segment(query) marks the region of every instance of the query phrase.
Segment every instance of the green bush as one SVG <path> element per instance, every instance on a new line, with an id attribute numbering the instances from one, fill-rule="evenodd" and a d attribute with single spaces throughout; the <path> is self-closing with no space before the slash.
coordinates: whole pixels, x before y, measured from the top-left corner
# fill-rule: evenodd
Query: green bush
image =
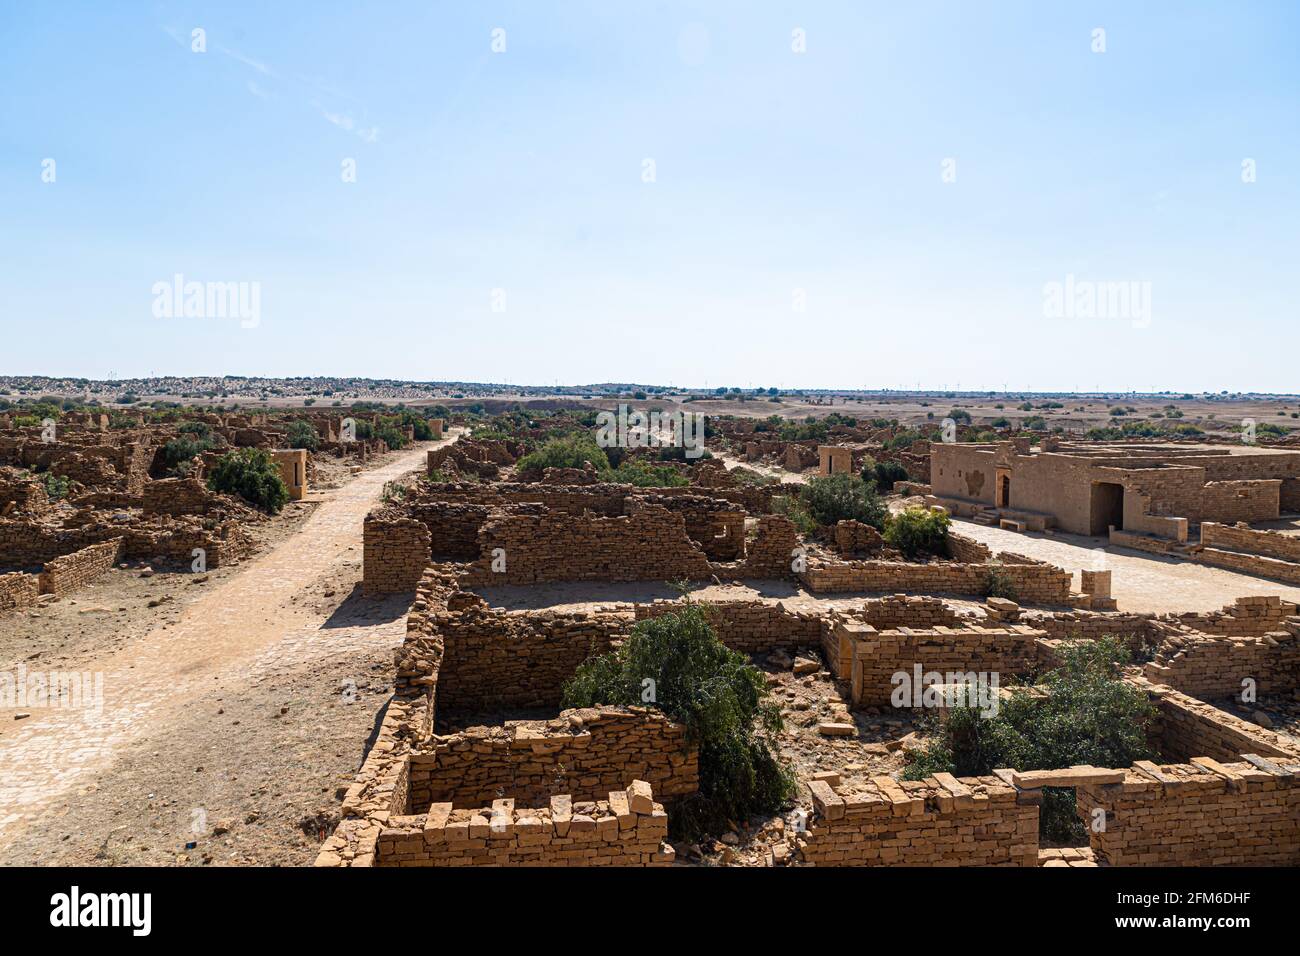
<path id="1" fill-rule="evenodd" d="M 872 481 L 878 489 L 885 492 L 892 491 L 897 481 L 910 481 L 910 476 L 904 467 L 896 461 L 885 461 L 876 463 L 863 469 L 862 475 L 863 481 Z"/>
<path id="2" fill-rule="evenodd" d="M 982 776 L 1002 767 L 1022 771 L 1063 768 L 1080 765 L 1125 769 L 1135 761 L 1159 758 L 1148 742 L 1147 732 L 1158 714 L 1144 691 L 1122 681 L 1120 668 L 1130 660 L 1124 644 L 1110 636 L 1098 640 L 1070 642 L 1058 647 L 1061 665 L 1040 678 L 1043 695 L 1018 687 L 1003 699 L 995 716 L 983 717 L 977 707 L 961 706 L 952 708 L 930 726 L 934 734 L 925 747 L 908 755 L 903 779 L 921 779 L 938 771 L 961 776 Z M 1058 791 L 1051 801 L 1045 800 L 1040 815 L 1040 831 L 1051 840 L 1072 841 L 1085 835 L 1075 812 L 1071 791 Z"/>
<path id="3" fill-rule="evenodd" d="M 806 535 L 811 534 L 817 530 L 818 524 L 809 513 L 806 505 L 802 498 L 796 495 L 776 495 L 771 498 L 771 513 L 782 515 L 790 519 L 794 524 L 798 532 Z"/>
<path id="4" fill-rule="evenodd" d="M 71 488 L 71 479 L 66 476 L 57 475 L 50 473 L 46 473 L 43 482 L 47 497 L 52 501 L 60 500 L 67 496 Z"/>
<path id="5" fill-rule="evenodd" d="M 517 472 L 541 471 L 548 467 L 563 468 L 583 468 L 586 463 L 590 463 L 599 471 L 610 471 L 610 464 L 604 450 L 599 447 L 591 434 L 576 433 L 557 438 L 550 439 L 540 448 L 520 458 L 517 463 Z"/>
<path id="6" fill-rule="evenodd" d="M 644 487 L 683 487 L 689 485 L 689 479 L 670 466 L 662 465 L 649 465 L 634 461 L 625 461 L 618 466 L 600 473 L 600 480 Z"/>
<path id="7" fill-rule="evenodd" d="M 254 505 L 273 513 L 278 513 L 289 499 L 289 492 L 280 476 L 279 468 L 267 451 L 242 447 L 222 456 L 215 465 L 207 483 L 209 488 L 214 491 L 237 495 Z"/>
<path id="8" fill-rule="evenodd" d="M 385 423 L 380 426 L 376 432 L 376 437 L 384 441 L 390 450 L 398 450 L 402 448 L 408 443 L 404 433 L 393 424 Z"/>
<path id="9" fill-rule="evenodd" d="M 295 420 L 288 425 L 286 439 L 289 448 L 296 449 L 316 450 L 319 446 L 319 436 L 316 430 L 310 423 L 303 420 Z"/>
<path id="10" fill-rule="evenodd" d="M 812 478 L 803 488 L 801 496 L 808 513 L 819 526 L 831 526 L 841 520 L 853 519 L 880 529 L 884 528 L 887 515 L 887 507 L 879 496 L 873 483 L 864 481 L 856 475 L 839 474 L 825 477 Z"/>
<path id="11" fill-rule="evenodd" d="M 1016 601 L 1018 597 L 1014 582 L 999 561 L 991 562 L 985 575 L 983 591 L 985 597 L 998 597 Z"/>
<path id="12" fill-rule="evenodd" d="M 163 448 L 163 456 L 164 462 L 169 472 L 174 472 L 181 466 L 203 452 L 213 448 L 214 442 L 211 437 L 196 438 L 184 435 L 167 442 Z"/>
<path id="13" fill-rule="evenodd" d="M 177 429 L 180 434 L 192 436 L 197 439 L 206 439 L 211 437 L 212 431 L 208 423 L 200 421 L 188 421 L 181 424 Z"/>
<path id="14" fill-rule="evenodd" d="M 652 706 L 685 727 L 688 743 L 699 748 L 699 792 L 680 799 L 674 807 L 671 821 L 674 831 L 688 840 L 717 833 L 754 814 L 775 812 L 794 795 L 794 777 L 773 754 L 772 741 L 782 728 L 780 707 L 770 700 L 765 676 L 741 654 L 721 644 L 703 606 L 689 603 L 679 610 L 637 624 L 628 638 L 612 652 L 584 661 L 563 690 L 563 708 L 609 705 Z"/>
<path id="15" fill-rule="evenodd" d="M 947 513 L 938 509 L 933 510 L 915 507 L 889 517 L 883 536 L 886 543 L 902 552 L 909 559 L 925 554 L 948 556 L 948 538 L 950 519 Z"/>

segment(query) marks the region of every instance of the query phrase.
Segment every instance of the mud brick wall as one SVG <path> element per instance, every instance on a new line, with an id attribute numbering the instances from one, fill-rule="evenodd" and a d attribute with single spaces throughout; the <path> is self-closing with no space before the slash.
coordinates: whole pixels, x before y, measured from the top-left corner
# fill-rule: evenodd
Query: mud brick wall
<path id="1" fill-rule="evenodd" d="M 476 714 L 498 709 L 560 707 L 563 686 L 587 658 L 608 652 L 632 625 L 630 613 L 494 611 L 484 603 L 458 611 L 450 611 L 432 618 L 429 623 L 442 634 L 443 652 L 438 674 L 436 704 L 439 715 Z"/>
<path id="2" fill-rule="evenodd" d="M 985 595 L 993 566 L 939 561 L 924 564 L 877 560 L 871 561 L 811 564 L 800 577 L 809 590 L 820 594 L 851 591 L 880 592 L 910 592 Z M 1012 584 L 1018 601 L 1027 603 L 1068 604 L 1072 577 L 1068 571 L 1040 562 L 1030 564 L 1004 563 L 998 569 Z"/>
<path id="3" fill-rule="evenodd" d="M 409 774 L 410 811 L 423 812 L 433 804 L 448 802 L 457 807 L 475 807 L 509 794 L 524 802 L 542 802 L 555 793 L 570 793 L 577 800 L 593 800 L 612 789 L 625 787 L 634 779 L 646 780 L 663 799 L 695 792 L 698 788 L 698 755 L 686 747 L 684 726 L 671 723 L 661 712 L 639 708 L 594 708 L 564 711 L 553 721 L 518 721 L 509 726 L 480 726 L 452 735 L 432 737 L 412 750 Z"/>
<path id="4" fill-rule="evenodd" d="M 1282 480 L 1279 496 L 1279 505 L 1281 513 L 1292 514 L 1300 512 L 1300 478 L 1292 477 L 1287 477 Z"/>
<path id="5" fill-rule="evenodd" d="M 363 593 L 370 595 L 404 592 L 415 589 L 431 559 L 431 536 L 427 527 L 416 519 L 403 517 L 393 509 L 383 509 L 367 514 L 363 529 Z"/>
<path id="6" fill-rule="evenodd" d="M 722 643 L 734 650 L 748 654 L 763 654 L 778 650 L 793 652 L 815 648 L 821 643 L 823 626 L 822 615 L 787 611 L 782 604 L 754 600 L 742 601 L 708 602 L 703 605 Z M 660 600 L 650 604 L 638 604 L 635 608 L 635 619 L 641 621 L 656 618 L 682 608 L 682 602 Z"/>
<path id="7" fill-rule="evenodd" d="M 1263 757 L 1297 759 L 1298 748 L 1281 736 L 1189 696 L 1167 687 L 1152 685 L 1138 678 L 1132 678 L 1134 685 L 1145 688 L 1159 710 L 1159 721 L 1153 729 L 1157 749 L 1169 759 L 1185 760 L 1197 757 L 1208 757 L 1218 760 L 1237 760 L 1244 754 L 1256 754 Z"/>
<path id="8" fill-rule="evenodd" d="M 636 786 L 612 791 L 602 801 L 576 801 L 572 795 L 553 795 L 545 805 L 530 809 L 516 807 L 515 798 L 501 798 L 481 807 L 456 809 L 446 802 L 433 806 L 426 815 L 395 817 L 379 832 L 374 860 L 375 866 L 667 866 L 675 859 L 672 847 L 666 843 L 668 820 L 662 805 L 653 801 L 653 792 L 646 782 Z"/>
<path id="9" fill-rule="evenodd" d="M 40 593 L 38 576 L 19 572 L 0 574 L 0 611 L 19 609 L 34 606 L 37 602 Z"/>
<path id="10" fill-rule="evenodd" d="M 713 574 L 705 554 L 687 536 L 683 517 L 649 505 L 633 514 L 614 518 L 554 513 L 539 515 L 509 515 L 491 519 L 479 533 L 480 559 L 475 563 L 471 582 L 484 585 L 525 584 L 579 580 L 610 581 L 705 579 Z M 492 572 L 492 552 L 499 547 L 505 550 L 505 572 Z"/>
<path id="11" fill-rule="evenodd" d="M 1245 552 L 1274 558 L 1284 561 L 1300 563 L 1300 536 L 1288 535 L 1273 531 L 1258 530 L 1205 521 L 1201 526 L 1201 543 L 1206 546 Z"/>
<path id="12" fill-rule="evenodd" d="M 1281 481 L 1277 480 L 1246 480 L 1242 481 L 1208 481 L 1204 487 L 1201 520 L 1229 523 L 1263 521 L 1279 517 Z"/>
<path id="13" fill-rule="evenodd" d="M 80 588 L 110 569 L 120 560 L 124 550 L 124 539 L 120 538 L 90 546 L 52 560 L 46 564 L 40 576 L 40 592 L 61 596 Z"/>
<path id="14" fill-rule="evenodd" d="M 1264 770 L 1249 762 L 1232 761 L 1220 765 L 1232 778 L 1198 764 L 1177 764 L 1152 768 L 1161 780 L 1135 768 L 1127 771 L 1123 784 L 1081 786 L 1075 789 L 1079 816 L 1088 824 L 1099 807 L 1105 814 L 1105 829 L 1088 828 L 1090 843 L 1097 861 L 1114 865 L 1175 866 L 1300 865 L 1300 776 Z"/>
<path id="15" fill-rule="evenodd" d="M 1300 620 L 1287 623 L 1287 629 L 1264 637 L 1212 637 L 1194 634 L 1167 637 L 1161 644 L 1154 659 L 1144 665 L 1143 674 L 1150 682 L 1168 685 L 1190 696 L 1206 699 L 1221 697 L 1238 697 L 1243 693 L 1243 679 L 1251 678 L 1259 695 L 1288 694 L 1300 684 Z"/>
<path id="16" fill-rule="evenodd" d="M 919 664 L 924 672 L 955 673 L 998 673 L 1000 684 L 1008 683 L 1011 676 L 1032 672 L 1037 662 L 1037 640 L 1042 634 L 1028 626 L 1012 624 L 1002 628 L 977 627 L 965 629 L 941 627 L 930 630 L 903 629 L 866 634 L 851 643 L 852 704 L 856 707 L 887 707 L 895 687 L 890 678 L 900 670 L 912 675 L 914 666 Z"/>
<path id="17" fill-rule="evenodd" d="M 894 781 L 888 777 L 877 777 L 861 792 L 839 794 L 822 780 L 810 784 L 814 808 L 807 830 L 797 846 L 804 861 L 816 865 L 847 866 L 1037 866 L 1039 807 L 1034 803 L 1020 804 L 1018 791 L 994 776 L 955 778 L 945 775 L 946 785 L 933 776 L 922 781 Z"/>

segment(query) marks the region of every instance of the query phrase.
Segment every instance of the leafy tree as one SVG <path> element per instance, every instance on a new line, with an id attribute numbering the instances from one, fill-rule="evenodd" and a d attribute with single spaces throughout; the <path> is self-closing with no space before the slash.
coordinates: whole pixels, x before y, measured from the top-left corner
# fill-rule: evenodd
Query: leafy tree
<path id="1" fill-rule="evenodd" d="M 289 448 L 298 449 L 316 450 L 319 446 L 319 436 L 316 430 L 309 422 L 302 420 L 295 420 L 288 425 L 286 438 Z"/>
<path id="2" fill-rule="evenodd" d="M 278 513 L 289 499 L 289 492 L 280 476 L 279 467 L 265 450 L 249 448 L 239 448 L 219 458 L 207 482 L 211 490 L 240 496 L 245 500 L 272 513 Z"/>
<path id="3" fill-rule="evenodd" d="M 1023 688 L 1014 688 L 1001 702 L 996 714 L 985 718 L 977 707 L 954 707 L 932 724 L 933 736 L 924 748 L 908 755 L 904 779 L 920 779 L 939 771 L 961 776 L 984 776 L 1001 767 L 1019 770 L 1061 769 L 1079 764 L 1123 769 L 1136 761 L 1159 757 L 1148 743 L 1148 731 L 1158 714 L 1145 692 L 1121 680 L 1121 669 L 1131 658 L 1125 645 L 1112 636 L 1097 640 L 1069 642 L 1058 647 L 1060 666 L 1041 677 L 1042 694 Z M 1072 790 L 1058 790 L 1047 795 L 1040 815 L 1040 830 L 1051 839 L 1069 842 L 1085 835 L 1076 814 Z"/>
<path id="4" fill-rule="evenodd" d="M 873 481 L 878 489 L 886 492 L 892 491 L 896 482 L 910 480 L 910 476 L 904 467 L 897 462 L 892 461 L 874 462 L 863 469 L 862 475 L 863 481 Z"/>
<path id="5" fill-rule="evenodd" d="M 563 468 L 583 468 L 586 463 L 591 463 L 598 471 L 609 471 L 610 464 L 604 450 L 597 445 L 595 440 L 590 434 L 574 433 L 569 435 L 548 440 L 542 447 L 520 458 L 516 464 L 519 472 L 540 471 L 548 467 Z"/>
<path id="6" fill-rule="evenodd" d="M 757 813 L 775 813 L 794 793 L 793 775 L 773 754 L 773 741 L 782 728 L 780 707 L 770 699 L 764 674 L 743 656 L 720 642 L 704 607 L 689 602 L 681 609 L 637 624 L 628 638 L 615 650 L 582 663 L 563 691 L 564 708 L 606 705 L 650 705 L 685 727 L 688 744 L 699 748 L 699 792 L 679 799 L 671 813 L 674 831 L 690 840 L 725 830 L 735 821 Z"/>
<path id="7" fill-rule="evenodd" d="M 887 514 L 887 507 L 879 496 L 873 483 L 864 481 L 856 475 L 839 474 L 830 476 L 813 478 L 803 488 L 801 497 L 809 515 L 821 526 L 830 526 L 841 520 L 853 519 L 883 530 Z"/>
<path id="8" fill-rule="evenodd" d="M 948 552 L 948 537 L 950 522 L 948 514 L 942 510 L 913 507 L 890 517 L 883 535 L 886 543 L 902 552 L 908 559 L 924 554 L 946 556 Z"/>

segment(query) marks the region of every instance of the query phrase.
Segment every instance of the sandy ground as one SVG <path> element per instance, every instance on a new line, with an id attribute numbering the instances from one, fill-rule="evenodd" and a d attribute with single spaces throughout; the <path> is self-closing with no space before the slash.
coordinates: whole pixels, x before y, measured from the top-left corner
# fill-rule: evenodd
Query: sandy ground
<path id="1" fill-rule="evenodd" d="M 263 553 L 200 584 L 190 575 L 129 576 L 137 572 L 117 572 L 73 598 L 112 606 L 90 635 L 77 633 L 75 606 L 43 608 L 45 645 L 25 654 L 5 628 L 0 659 L 19 661 L 29 670 L 77 670 L 102 681 L 102 695 L 79 708 L 21 707 L 0 711 L 0 863 L 309 863 L 321 836 L 334 823 L 339 795 L 353 776 L 391 689 L 391 652 L 404 636 L 405 601 L 363 599 L 359 593 L 362 519 L 380 497 L 385 483 L 422 468 L 428 443 L 389 456 L 337 487 L 317 490 L 298 528 L 288 527 Z M 151 610 L 148 601 L 172 597 Z"/>

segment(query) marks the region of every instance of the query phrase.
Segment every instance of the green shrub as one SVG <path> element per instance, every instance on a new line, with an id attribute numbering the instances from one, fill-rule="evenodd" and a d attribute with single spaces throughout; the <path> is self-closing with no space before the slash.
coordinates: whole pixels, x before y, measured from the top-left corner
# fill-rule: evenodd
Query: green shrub
<path id="1" fill-rule="evenodd" d="M 683 487 L 689 485 L 689 479 L 670 466 L 662 465 L 649 465 L 634 461 L 625 461 L 618 466 L 600 473 L 600 480 L 644 487 Z"/>
<path id="2" fill-rule="evenodd" d="M 811 534 L 817 530 L 818 524 L 809 513 L 806 505 L 803 499 L 796 495 L 776 495 L 771 500 L 771 507 L 772 513 L 782 515 L 790 519 L 794 524 L 798 532 L 806 535 Z"/>
<path id="3" fill-rule="evenodd" d="M 393 424 L 385 423 L 378 428 L 375 436 L 385 442 L 390 450 L 398 450 L 402 448 L 408 443 L 404 433 Z"/>
<path id="4" fill-rule="evenodd" d="M 987 570 L 985 576 L 983 591 L 985 597 L 998 597 L 1017 601 L 1017 593 L 1014 582 L 1000 562 L 992 561 Z"/>
<path id="5" fill-rule="evenodd" d="M 517 463 L 518 472 L 541 471 L 548 467 L 563 468 L 583 468 L 586 463 L 590 463 L 599 471 L 610 471 L 610 464 L 604 450 L 599 447 L 591 434 L 576 433 L 551 439 L 540 448 L 520 458 Z"/>
<path id="6" fill-rule="evenodd" d="M 923 554 L 947 556 L 950 519 L 947 513 L 939 509 L 930 509 L 915 507 L 889 517 L 883 536 L 886 543 L 897 549 L 910 559 Z"/>
<path id="7" fill-rule="evenodd" d="M 46 473 L 43 480 L 44 487 L 48 498 L 52 501 L 58 501 L 67 496 L 71 487 L 71 479 L 66 476 L 57 475 L 50 473 Z"/>
<path id="8" fill-rule="evenodd" d="M 295 420 L 288 425 L 286 439 L 289 448 L 296 449 L 316 450 L 319 446 L 319 436 L 316 430 L 309 422 L 302 420 Z"/>
<path id="9" fill-rule="evenodd" d="M 289 499 L 289 492 L 280 476 L 279 468 L 267 451 L 242 447 L 222 456 L 215 465 L 207 483 L 211 490 L 240 496 L 245 500 L 272 513 L 278 513 Z"/>
<path id="10" fill-rule="evenodd" d="M 839 474 L 825 477 L 812 478 L 803 488 L 801 496 L 808 513 L 819 526 L 831 526 L 841 520 L 851 519 L 883 529 L 887 515 L 887 507 L 880 498 L 873 483 L 864 481 L 856 475 Z"/>
<path id="11" fill-rule="evenodd" d="M 563 689 L 563 708 L 609 705 L 652 706 L 685 727 L 688 744 L 698 747 L 699 792 L 682 798 L 674 805 L 671 823 L 675 832 L 690 840 L 717 833 L 754 814 L 775 812 L 795 794 L 793 776 L 773 754 L 772 741 L 782 728 L 780 707 L 770 700 L 765 676 L 741 654 L 721 644 L 703 606 L 689 603 L 679 610 L 637 624 L 628 638 L 612 652 L 586 660 Z"/>
<path id="12" fill-rule="evenodd" d="M 896 461 L 885 461 L 876 463 L 863 469 L 862 476 L 863 480 L 874 482 L 877 488 L 884 492 L 892 491 L 897 481 L 910 481 L 910 476 L 904 467 Z"/>
<path id="13" fill-rule="evenodd" d="M 1057 648 L 1062 664 L 1041 677 L 1042 695 L 1023 688 L 1012 689 L 993 717 L 983 717 L 977 707 L 954 707 L 930 726 L 935 735 L 924 748 L 909 755 L 903 778 L 916 780 L 937 772 L 948 772 L 958 776 L 981 776 L 1001 767 L 1019 770 L 1061 769 L 1079 764 L 1122 769 L 1135 761 L 1156 758 L 1146 735 L 1157 713 L 1144 692 L 1121 680 L 1120 668 L 1130 660 L 1124 645 L 1113 637 L 1067 643 Z M 1050 840 L 1069 841 L 1083 837 L 1082 826 L 1075 813 L 1071 790 L 1058 790 L 1052 800 L 1045 800 L 1040 815 L 1040 829 Z"/>
<path id="14" fill-rule="evenodd" d="M 212 448 L 215 443 L 211 437 L 197 438 L 184 435 L 167 442 L 163 448 L 163 456 L 164 462 L 169 472 L 173 472 L 199 454 Z"/>

